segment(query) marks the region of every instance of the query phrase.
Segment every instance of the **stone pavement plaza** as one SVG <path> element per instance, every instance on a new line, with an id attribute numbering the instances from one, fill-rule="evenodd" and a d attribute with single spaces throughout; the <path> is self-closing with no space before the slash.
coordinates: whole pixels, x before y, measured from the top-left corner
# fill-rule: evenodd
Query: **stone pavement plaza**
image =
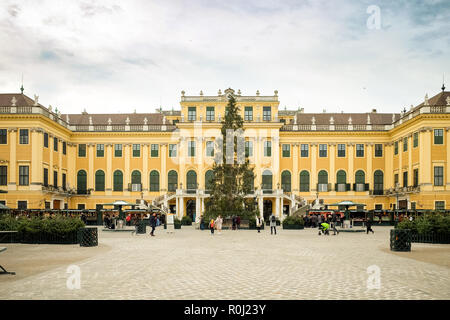
<path id="1" fill-rule="evenodd" d="M 45 245 L 1 244 L 9 249 L 0 255 L 0 264 L 17 273 L 17 277 L 6 275 L 0 275 L 0 299 L 450 299 L 450 245 L 413 244 L 410 253 L 394 253 L 389 251 L 389 227 L 374 227 L 375 234 L 355 233 L 341 233 L 337 236 L 317 236 L 317 229 L 293 230 L 278 230 L 278 235 L 271 237 L 268 227 L 259 234 L 254 230 L 226 231 L 211 236 L 209 231 L 196 230 L 192 227 L 183 227 L 174 234 L 169 234 L 161 227 L 157 227 L 156 238 L 145 235 L 132 236 L 129 232 L 106 232 L 99 230 L 99 247 L 83 248 L 76 245 Z M 74 274 L 66 273 L 69 265 L 78 265 L 81 272 L 79 289 L 68 289 L 66 280 Z M 367 268 L 373 265 L 378 266 L 380 271 L 380 288 L 367 289 L 367 279 L 374 274 L 369 274 Z"/>

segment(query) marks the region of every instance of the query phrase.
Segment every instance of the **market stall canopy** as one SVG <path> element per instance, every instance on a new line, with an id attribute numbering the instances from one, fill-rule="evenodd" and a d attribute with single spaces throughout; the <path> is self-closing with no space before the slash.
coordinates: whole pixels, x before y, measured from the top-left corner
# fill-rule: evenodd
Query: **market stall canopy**
<path id="1" fill-rule="evenodd" d="M 366 206 L 365 204 L 357 203 L 355 203 L 351 201 L 345 200 L 347 201 L 342 201 L 338 203 L 330 204 L 327 205 L 330 206 L 344 206 L 348 207 L 353 206 Z"/>
<path id="2" fill-rule="evenodd" d="M 117 201 L 116 201 L 112 203 L 106 203 L 102 205 L 120 206 L 137 206 L 140 204 L 126 202 L 126 201 L 119 200 Z"/>
<path id="3" fill-rule="evenodd" d="M 4 206 L 1 202 L 0 205 L 0 210 L 9 210 L 10 208 L 5 205 Z"/>

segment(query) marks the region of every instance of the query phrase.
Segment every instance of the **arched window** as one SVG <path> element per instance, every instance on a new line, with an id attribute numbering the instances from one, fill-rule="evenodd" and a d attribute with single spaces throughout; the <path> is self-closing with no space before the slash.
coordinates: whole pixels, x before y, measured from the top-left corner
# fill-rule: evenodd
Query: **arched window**
<path id="1" fill-rule="evenodd" d="M 346 184 L 346 172 L 343 170 L 339 170 L 337 173 L 337 183 L 340 184 Z"/>
<path id="2" fill-rule="evenodd" d="M 105 191 L 105 175 L 104 171 L 101 170 L 97 170 L 95 174 L 95 191 Z"/>
<path id="3" fill-rule="evenodd" d="M 155 170 L 152 170 L 150 173 L 150 191 L 153 192 L 159 191 L 159 172 Z"/>
<path id="4" fill-rule="evenodd" d="M 383 194 L 384 185 L 383 178 L 383 172 L 380 170 L 376 170 L 374 173 L 374 194 L 381 195 Z"/>
<path id="5" fill-rule="evenodd" d="M 310 190 L 310 176 L 308 171 L 304 170 L 300 173 L 300 192 L 309 192 Z"/>
<path id="6" fill-rule="evenodd" d="M 286 170 L 287 171 L 283 171 L 281 177 L 282 187 L 283 191 L 287 192 L 291 192 L 291 176 L 290 172 Z"/>
<path id="7" fill-rule="evenodd" d="M 365 174 L 363 170 L 358 170 L 355 174 L 355 182 L 354 191 L 368 191 L 366 190 L 365 181 Z"/>
<path id="8" fill-rule="evenodd" d="M 336 185 L 335 189 L 339 192 L 344 192 L 347 190 L 346 183 L 346 172 L 343 170 L 339 170 L 337 173 Z"/>
<path id="9" fill-rule="evenodd" d="M 178 179 L 177 172 L 174 170 L 170 170 L 168 174 L 168 191 L 171 192 L 175 192 L 177 188 L 178 183 L 177 180 Z"/>
<path id="10" fill-rule="evenodd" d="M 213 186 L 214 173 L 213 170 L 208 170 L 205 174 L 205 190 L 211 190 Z"/>
<path id="11" fill-rule="evenodd" d="M 328 184 L 328 174 L 325 170 L 321 170 L 318 174 L 318 183 L 321 184 Z"/>
<path id="12" fill-rule="evenodd" d="M 270 170 L 265 170 L 262 175 L 262 189 L 265 190 L 272 190 L 272 174 Z"/>
<path id="13" fill-rule="evenodd" d="M 355 174 L 355 183 L 358 184 L 365 184 L 365 174 L 363 170 L 358 170 Z"/>
<path id="14" fill-rule="evenodd" d="M 186 175 L 187 189 L 193 190 L 197 189 L 197 175 L 195 171 L 191 170 L 189 171 L 188 171 Z"/>
<path id="15" fill-rule="evenodd" d="M 132 172 L 131 179 L 131 183 L 134 184 L 141 184 L 141 173 L 137 170 L 136 170 Z"/>
<path id="16" fill-rule="evenodd" d="M 113 175 L 113 191 L 123 191 L 123 174 L 120 170 L 116 170 Z"/>
<path id="17" fill-rule="evenodd" d="M 82 170 L 79 170 L 77 174 L 77 193 L 80 194 L 86 194 L 87 192 L 87 175 L 86 171 Z"/>
<path id="18" fill-rule="evenodd" d="M 318 174 L 318 191 L 325 192 L 329 191 L 328 190 L 328 174 L 325 170 L 321 170 Z"/>

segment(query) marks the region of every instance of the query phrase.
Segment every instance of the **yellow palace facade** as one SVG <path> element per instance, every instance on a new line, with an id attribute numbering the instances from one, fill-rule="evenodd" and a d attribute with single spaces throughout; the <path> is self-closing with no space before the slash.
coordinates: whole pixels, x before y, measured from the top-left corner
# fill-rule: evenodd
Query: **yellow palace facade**
<path id="1" fill-rule="evenodd" d="M 216 154 L 216 139 L 219 135 L 228 95 L 234 95 L 244 120 L 245 153 L 254 167 L 255 176 L 253 196 L 258 203 L 261 214 L 266 216 L 272 212 L 281 219 L 299 208 L 331 204 L 345 199 L 366 204 L 366 209 L 450 209 L 450 171 L 448 167 L 450 156 L 450 93 L 443 88 L 442 92 L 403 112 L 394 114 L 378 113 L 375 109 L 365 113 L 305 113 L 302 108 L 296 111 L 279 110 L 278 94 L 245 96 L 231 89 L 209 96 L 203 95 L 189 96 L 182 92 L 179 110 L 150 113 L 110 114 L 64 114 L 40 104 L 36 95 L 33 100 L 22 93 L 0 95 L 0 198 L 0 202 L 11 208 L 95 209 L 106 203 L 123 200 L 144 205 L 149 203 L 174 212 L 180 217 L 190 215 L 197 221 L 204 209 Z"/>

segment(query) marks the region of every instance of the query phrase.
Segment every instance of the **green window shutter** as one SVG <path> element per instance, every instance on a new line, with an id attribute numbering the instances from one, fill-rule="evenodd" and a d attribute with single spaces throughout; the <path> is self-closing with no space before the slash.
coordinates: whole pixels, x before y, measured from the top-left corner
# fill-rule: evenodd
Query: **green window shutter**
<path id="1" fill-rule="evenodd" d="M 86 192 L 87 188 L 87 176 L 86 171 L 82 170 L 80 170 L 77 175 L 77 192 L 82 194 Z"/>
<path id="2" fill-rule="evenodd" d="M 170 170 L 168 174 L 168 191 L 171 192 L 175 192 L 177 188 L 177 172 L 173 170 Z"/>
<path id="3" fill-rule="evenodd" d="M 98 170 L 95 174 L 95 191 L 105 191 L 105 174 L 102 170 Z"/>
<path id="4" fill-rule="evenodd" d="M 154 192 L 159 191 L 159 175 L 158 171 L 154 170 L 150 172 L 150 191 Z"/>
<path id="5" fill-rule="evenodd" d="M 309 192 L 310 187 L 309 184 L 309 172 L 307 171 L 302 171 L 300 174 L 300 192 Z"/>
<path id="6" fill-rule="evenodd" d="M 123 191 L 123 174 L 121 171 L 117 170 L 114 173 L 114 182 L 113 191 Z"/>
<path id="7" fill-rule="evenodd" d="M 289 171 L 283 171 L 282 174 L 281 178 L 282 182 L 282 188 L 284 192 L 291 192 L 291 175 Z"/>

